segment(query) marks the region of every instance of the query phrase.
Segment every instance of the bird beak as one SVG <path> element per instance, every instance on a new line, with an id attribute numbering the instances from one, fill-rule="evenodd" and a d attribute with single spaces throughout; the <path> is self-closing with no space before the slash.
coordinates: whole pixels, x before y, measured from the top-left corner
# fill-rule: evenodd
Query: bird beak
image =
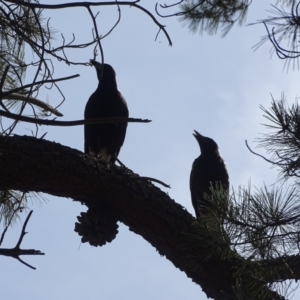
<path id="1" fill-rule="evenodd" d="M 96 61 L 91 59 L 90 62 L 95 68 L 101 71 L 103 70 L 103 64 L 100 63 Z"/>
<path id="2" fill-rule="evenodd" d="M 201 135 L 200 133 L 195 130 L 194 131 L 193 136 L 195 137 L 200 147 L 201 152 L 203 151 L 203 147 L 206 143 L 206 139 L 205 136 Z"/>
<path id="3" fill-rule="evenodd" d="M 197 140 L 198 141 L 202 141 L 204 137 L 204 136 L 200 134 L 200 133 L 195 130 L 194 131 L 193 135 Z"/>

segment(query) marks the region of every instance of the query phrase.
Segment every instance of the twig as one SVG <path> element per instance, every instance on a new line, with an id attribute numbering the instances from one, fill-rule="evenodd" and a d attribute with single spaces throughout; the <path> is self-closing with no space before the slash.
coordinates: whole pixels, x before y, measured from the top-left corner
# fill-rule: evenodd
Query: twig
<path id="1" fill-rule="evenodd" d="M 101 62 L 104 63 L 104 54 L 103 49 L 101 43 L 100 37 L 98 32 L 98 28 L 96 22 L 96 18 L 93 13 L 89 5 L 87 8 L 87 9 L 92 19 L 96 36 L 96 39 L 97 43 L 94 50 L 94 54 L 96 51 L 96 47 L 98 44 L 99 48 L 101 57 Z M 102 79 L 103 72 L 103 68 L 102 71 L 101 77 Z"/>
<path id="2" fill-rule="evenodd" d="M 9 65 L 5 67 L 2 78 L 1 77 L 0 88 L 0 94 L 2 94 L 2 90 L 4 85 L 7 74 L 10 67 Z M 2 108 L 6 111 L 8 111 L 8 110 L 5 106 L 2 101 L 2 98 L 0 98 L 0 104 Z"/>
<path id="3" fill-rule="evenodd" d="M 101 39 L 103 39 L 109 35 L 117 26 L 120 22 L 121 20 L 121 10 L 119 6 L 117 6 L 118 10 L 118 20 L 116 22 L 107 33 L 101 36 Z"/>
<path id="4" fill-rule="evenodd" d="M 198 3 L 188 10 L 187 11 L 183 11 L 167 15 L 163 15 L 159 13 L 158 9 L 158 4 L 157 2 L 155 6 L 155 10 L 157 14 L 157 15 L 163 18 L 167 18 L 171 17 L 187 15 L 189 13 L 195 10 L 197 7 L 202 5 L 205 1 L 206 0 L 204 0 Z M 161 8 L 166 9 L 175 6 L 179 5 L 184 1 L 180 1 L 177 3 L 175 3 L 171 5 L 165 5 L 167 4 L 161 5 L 159 5 Z"/>
<path id="5" fill-rule="evenodd" d="M 72 79 L 81 76 L 78 74 L 76 74 L 71 76 L 65 77 L 64 77 L 56 79 L 47 80 L 37 81 L 33 83 L 25 85 L 21 86 L 23 87 L 16 88 L 12 90 L 6 92 L 2 92 L 0 96 L 2 97 L 6 96 L 10 94 L 16 93 L 23 90 L 27 88 L 31 88 L 35 85 L 49 83 L 53 83 L 66 80 Z"/>
<path id="6" fill-rule="evenodd" d="M 113 5 L 122 6 L 122 5 L 127 6 L 134 7 L 140 10 L 141 10 L 148 15 L 159 28 L 159 29 L 163 31 L 168 41 L 170 46 L 172 46 L 172 42 L 170 37 L 166 30 L 164 25 L 160 24 L 152 13 L 151 13 L 146 9 L 136 3 L 140 2 L 139 0 L 133 1 L 117 1 L 95 2 L 77 2 L 57 4 L 51 5 L 53 4 L 47 4 L 27 2 L 22 1 L 18 0 L 7 0 L 7 2 L 21 5 L 27 7 L 33 8 L 50 9 L 58 9 L 80 7 L 101 6 L 109 6 Z"/>
<path id="7" fill-rule="evenodd" d="M 0 255 L 9 256 L 16 259 L 25 265 L 32 269 L 37 269 L 20 259 L 19 255 L 45 255 L 45 253 L 43 253 L 39 250 L 29 249 L 21 249 L 20 246 L 22 242 L 24 237 L 27 232 L 25 232 L 26 227 L 29 220 L 33 211 L 30 211 L 24 223 L 21 233 L 20 237 L 15 247 L 10 249 L 4 248 L 0 248 Z"/>
<path id="8" fill-rule="evenodd" d="M 125 122 L 136 123 L 148 123 L 152 121 L 147 119 L 127 118 L 120 118 L 116 117 L 110 118 L 103 118 L 87 119 L 83 120 L 67 121 L 44 120 L 18 115 L 19 114 L 8 113 L 4 111 L 0 110 L 0 116 L 2 116 L 19 121 L 23 121 L 26 122 L 40 125 L 57 126 L 76 126 L 90 124 L 114 123 L 121 123 Z"/>
<path id="9" fill-rule="evenodd" d="M 160 7 L 164 8 L 168 8 L 173 7 L 179 5 L 183 2 L 184 2 L 184 0 L 180 0 L 180 1 L 169 5 L 165 4 L 160 4 Z"/>
<path id="10" fill-rule="evenodd" d="M 249 151 L 253 154 L 258 156 L 262 158 L 266 161 L 274 165 L 280 165 L 278 166 L 284 165 L 286 164 L 282 164 L 276 163 L 268 159 L 262 155 L 257 153 L 252 150 L 248 144 L 247 140 L 245 140 L 245 143 Z"/>
<path id="11" fill-rule="evenodd" d="M 141 179 L 149 181 L 152 181 L 162 185 L 163 186 L 167 188 L 171 188 L 171 186 L 166 184 L 163 182 L 157 179 L 149 177 L 141 176 L 137 176 L 139 177 L 134 177 L 134 179 Z M 116 161 L 120 164 L 121 167 L 126 169 L 126 171 L 132 174 L 133 174 L 133 171 L 131 170 L 127 167 L 116 157 L 115 156 Z"/>
<path id="12" fill-rule="evenodd" d="M 128 171 L 129 169 L 125 166 L 126 165 L 122 163 L 118 158 L 119 157 L 115 157 L 116 161 L 120 164 L 120 166 L 127 169 Z M 130 169 L 130 171 L 131 171 L 131 170 Z"/>
<path id="13" fill-rule="evenodd" d="M 155 182 L 162 185 L 163 186 L 167 188 L 171 188 L 171 186 L 167 184 L 166 184 L 163 182 L 157 179 L 149 177 L 141 176 L 139 177 L 138 178 L 138 179 L 142 179 Z"/>
<path id="14" fill-rule="evenodd" d="M 44 102 L 36 98 L 30 97 L 29 97 L 26 95 L 15 93 L 14 94 L 10 94 L 5 96 L 4 95 L 2 99 L 14 100 L 21 101 L 25 101 L 32 104 L 42 108 L 45 112 L 46 111 L 50 112 L 57 116 L 61 117 L 64 115 L 56 109 Z"/>
<path id="15" fill-rule="evenodd" d="M 18 202 L 18 207 L 13 211 L 9 220 L 7 223 L 7 224 L 4 230 L 1 235 L 0 242 L 0 246 L 2 245 L 5 235 L 8 229 L 11 224 L 13 219 L 16 212 L 22 208 L 21 206 L 23 198 L 24 198 L 25 194 L 24 192 L 20 200 L 18 200 L 19 204 Z M 14 196 L 13 197 L 16 199 Z"/>

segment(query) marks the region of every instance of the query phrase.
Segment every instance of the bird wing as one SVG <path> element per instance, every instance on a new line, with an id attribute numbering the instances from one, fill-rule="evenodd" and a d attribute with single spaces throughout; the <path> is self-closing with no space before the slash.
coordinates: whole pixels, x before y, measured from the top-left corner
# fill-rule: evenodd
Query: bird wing
<path id="1" fill-rule="evenodd" d="M 203 183 L 204 183 L 203 176 L 201 168 L 201 166 L 199 166 L 199 158 L 197 158 L 193 163 L 190 178 L 190 188 L 192 204 L 194 208 L 196 215 L 197 219 L 200 215 L 199 204 L 201 200 L 202 198 L 203 200 L 203 195 L 200 195 L 204 188 Z"/>
<path id="2" fill-rule="evenodd" d="M 221 182 L 224 188 L 228 190 L 229 188 L 229 178 L 225 163 L 222 158 L 210 160 L 206 160 L 203 156 L 199 156 L 193 163 L 190 177 L 190 184 L 191 198 L 194 209 L 197 217 L 204 213 L 205 206 L 208 204 L 204 197 L 205 194 L 210 194 L 210 189 L 212 183 L 215 187 L 215 182 Z"/>
<path id="3" fill-rule="evenodd" d="M 120 123 L 116 124 L 91 124 L 85 125 L 84 131 L 85 135 L 85 152 L 90 154 L 99 155 L 105 153 L 108 160 L 114 162 L 124 142 L 127 128 L 127 123 Z M 115 91 L 114 93 L 110 92 L 109 93 L 98 88 L 91 96 L 86 106 L 85 113 L 85 118 L 118 117 L 128 117 L 129 114 L 126 102 L 124 98 L 119 91 Z"/>

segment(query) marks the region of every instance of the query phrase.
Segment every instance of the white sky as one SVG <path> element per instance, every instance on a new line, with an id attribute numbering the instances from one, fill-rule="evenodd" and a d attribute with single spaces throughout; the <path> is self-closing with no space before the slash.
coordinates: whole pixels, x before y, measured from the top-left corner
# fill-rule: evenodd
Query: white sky
<path id="1" fill-rule="evenodd" d="M 151 124 L 129 124 L 126 139 L 120 154 L 121 161 L 138 174 L 157 178 L 171 185 L 172 189 L 167 191 L 169 195 L 193 214 L 188 183 L 192 162 L 200 154 L 198 146 L 192 134 L 194 129 L 216 141 L 227 164 L 232 187 L 236 188 L 240 185 L 247 186 L 249 180 L 258 187 L 275 183 L 277 173 L 266 162 L 250 153 L 245 146 L 246 139 L 254 149 L 254 142 L 265 129 L 260 123 L 265 123 L 259 104 L 269 108 L 272 94 L 278 100 L 283 90 L 291 104 L 298 94 L 298 70 L 283 72 L 284 62 L 273 55 L 271 60 L 269 51 L 271 47 L 269 42 L 255 52 L 251 49 L 265 33 L 264 26 L 234 27 L 226 37 L 192 34 L 175 19 L 160 19 L 161 23 L 165 24 L 174 44 L 170 48 L 162 32 L 156 42 L 154 40 L 158 29 L 148 16 L 134 8 L 122 7 L 122 19 L 118 27 L 102 43 L 106 62 L 112 65 L 116 70 L 120 90 L 128 102 L 131 117 L 152 119 Z M 21 257 L 37 268 L 35 272 L 11 258 L 0 257 L 2 270 L 0 277 L 2 299 L 40 300 L 61 299 L 79 300 L 84 299 L 150 299 L 197 300 L 206 298 L 200 287 L 192 282 L 185 274 L 174 267 L 171 262 L 160 256 L 152 246 L 121 224 L 118 236 L 112 243 L 98 249 L 80 242 L 80 237 L 73 231 L 77 215 L 87 209 L 69 199 L 46 196 L 48 204 L 37 205 L 35 201 L 29 206 L 35 210 L 27 227 L 28 232 L 21 247 L 38 249 L 45 252 L 45 256 Z M 71 67 L 63 63 L 56 63 L 56 78 L 79 73 L 81 77 L 59 84 L 67 100 L 59 110 L 65 115 L 61 120 L 81 120 L 86 102 L 97 86 L 96 71 L 91 67 Z M 76 36 L 77 42 L 90 40 L 92 23 L 86 9 L 66 9 L 62 11 L 45 11 L 45 16 L 51 16 L 52 27 L 65 33 L 65 39 L 70 39 L 73 32 Z M 42 131 L 47 132 L 46 139 L 83 151 L 83 127 L 44 127 Z M 100 7 L 93 12 L 101 11 L 98 17 L 99 30 L 103 35 L 117 19 L 116 7 Z M 246 23 L 253 23 L 269 14 L 265 10 L 271 7 L 263 1 L 255 1 L 250 7 Z M 22 223 L 17 223 L 7 234 L 2 247 L 14 247 L 19 237 Z M 75 51 L 69 56 L 75 60 L 88 62 L 93 55 L 92 49 Z M 60 101 L 56 92 L 45 89 L 38 96 L 54 106 Z M 15 133 L 30 135 L 30 124 L 20 123 Z M 59 1 L 41 1 L 50 5 Z M 59 32 L 54 45 L 61 41 Z M 263 149 L 257 149 L 260 153 L 264 153 Z M 148 7 L 153 11 L 154 4 Z M 27 79 L 30 83 L 30 72 Z"/>

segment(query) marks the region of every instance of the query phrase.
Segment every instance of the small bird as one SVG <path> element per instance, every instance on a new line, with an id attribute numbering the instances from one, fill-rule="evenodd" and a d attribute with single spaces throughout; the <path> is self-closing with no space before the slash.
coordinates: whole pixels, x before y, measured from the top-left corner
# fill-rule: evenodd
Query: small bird
<path id="1" fill-rule="evenodd" d="M 197 141 L 200 147 L 201 153 L 199 157 L 194 160 L 190 176 L 190 187 L 192 203 L 195 210 L 196 216 L 198 218 L 205 214 L 207 210 L 206 207 L 209 207 L 209 201 L 206 200 L 204 194 L 211 195 L 210 185 L 215 188 L 220 186 L 220 183 L 223 186 L 224 190 L 229 190 L 229 178 L 225 163 L 220 154 L 218 146 L 216 142 L 213 139 L 203 136 L 195 130 L 193 134 Z"/>
<path id="2" fill-rule="evenodd" d="M 102 64 L 94 60 L 90 60 L 91 63 L 96 69 L 99 82 L 97 89 L 90 97 L 86 105 L 84 115 L 84 119 L 97 118 L 122 117 L 128 117 L 129 113 L 126 101 L 118 89 L 116 74 L 113 68 L 108 64 Z M 84 133 L 85 143 L 84 147 L 85 153 L 95 156 L 100 157 L 108 162 L 115 163 L 125 139 L 127 124 L 128 123 L 124 122 L 123 123 L 111 124 L 88 124 L 84 126 Z"/>

